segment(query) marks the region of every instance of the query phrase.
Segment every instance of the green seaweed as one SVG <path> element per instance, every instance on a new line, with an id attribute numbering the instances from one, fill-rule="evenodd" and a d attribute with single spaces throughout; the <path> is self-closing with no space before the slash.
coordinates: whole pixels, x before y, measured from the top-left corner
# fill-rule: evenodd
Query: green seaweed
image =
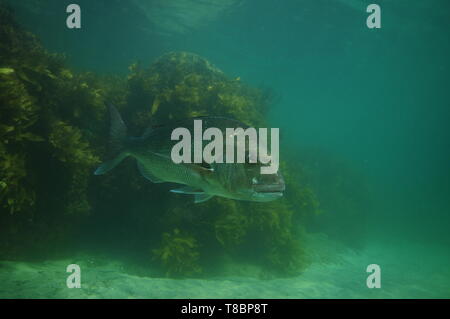
<path id="1" fill-rule="evenodd" d="M 0 221 L 3 226 L 0 242 L 3 254 L 18 253 L 18 247 L 30 249 L 50 247 L 53 242 L 65 242 L 76 228 L 81 217 L 89 214 L 91 207 L 88 196 L 89 182 L 92 170 L 105 148 L 99 147 L 99 131 L 106 126 L 104 101 L 106 96 L 111 97 L 114 87 L 91 73 L 76 73 L 67 68 L 64 56 L 50 53 L 44 49 L 34 35 L 26 31 L 16 23 L 10 10 L 5 5 L 0 5 L 0 102 L 2 113 L 0 120 L 0 208 Z M 119 92 L 117 100 L 121 101 Z"/>
<path id="2" fill-rule="evenodd" d="M 217 115 L 233 117 L 249 124 L 257 126 L 264 123 L 263 113 L 267 109 L 270 102 L 267 98 L 268 94 L 247 85 L 238 79 L 230 79 L 220 70 L 205 59 L 195 54 L 186 52 L 171 52 L 160 57 L 147 69 L 137 64 L 130 67 L 131 73 L 128 78 L 129 87 L 128 104 L 133 106 L 136 111 L 132 121 L 142 129 L 151 121 L 158 123 L 163 123 L 173 119 L 180 119 L 194 116 L 209 115 Z"/>
<path id="3" fill-rule="evenodd" d="M 170 277 L 191 276 L 200 274 L 202 270 L 198 262 L 199 260 L 198 244 L 196 239 L 191 235 L 181 231 L 176 227 L 172 232 L 163 233 L 161 248 L 152 250 L 154 255 L 162 264 L 166 270 L 166 275 Z"/>

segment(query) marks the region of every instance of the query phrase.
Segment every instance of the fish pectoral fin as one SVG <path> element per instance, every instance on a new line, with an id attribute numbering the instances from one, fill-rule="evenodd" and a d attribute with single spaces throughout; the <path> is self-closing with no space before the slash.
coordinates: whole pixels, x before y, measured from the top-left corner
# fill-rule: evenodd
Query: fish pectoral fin
<path id="1" fill-rule="evenodd" d="M 155 176 L 148 170 L 138 161 L 137 160 L 137 164 L 139 172 L 147 179 L 154 183 L 160 183 L 165 182 L 159 178 Z"/>
<path id="2" fill-rule="evenodd" d="M 213 195 L 204 193 L 200 194 L 195 194 L 195 198 L 194 202 L 197 203 L 201 203 L 206 201 L 213 197 Z"/>
<path id="3" fill-rule="evenodd" d="M 190 186 L 187 186 L 177 189 L 170 190 L 170 192 L 182 194 L 189 194 L 194 195 L 194 202 L 197 203 L 201 203 L 206 201 L 213 197 L 215 195 L 208 194 L 203 191 L 204 190 L 194 188 Z"/>
<path id="4" fill-rule="evenodd" d="M 170 190 L 170 192 L 182 194 L 192 194 L 190 195 L 204 194 L 204 192 L 203 190 L 194 188 L 190 186 L 187 186 L 177 189 Z"/>

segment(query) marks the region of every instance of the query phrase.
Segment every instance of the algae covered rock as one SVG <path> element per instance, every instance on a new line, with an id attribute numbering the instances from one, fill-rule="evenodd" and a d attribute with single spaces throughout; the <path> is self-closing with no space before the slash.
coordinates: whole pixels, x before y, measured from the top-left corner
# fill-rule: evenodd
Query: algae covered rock
<path id="1" fill-rule="evenodd" d="M 145 69 L 136 64 L 131 67 L 131 73 L 128 78 L 130 90 L 128 97 L 128 104 L 133 106 L 135 112 L 132 122 L 138 124 L 141 129 L 150 122 L 159 124 L 174 119 L 181 119 L 195 116 L 212 115 L 219 115 L 238 119 L 247 124 L 257 126 L 263 126 L 264 122 L 263 114 L 267 109 L 271 102 L 268 98 L 268 93 L 247 85 L 240 80 L 227 77 L 224 73 L 204 58 L 192 53 L 184 52 L 170 52 L 157 59 L 150 67 Z"/>
<path id="2" fill-rule="evenodd" d="M 42 255 L 51 250 L 49 247 L 67 242 L 80 221 L 92 211 L 88 196 L 88 187 L 91 171 L 103 150 L 96 142 L 99 134 L 95 131 L 103 128 L 105 108 L 103 102 L 106 91 L 96 77 L 88 73 L 76 73 L 70 70 L 66 64 L 64 56 L 50 53 L 44 49 L 34 35 L 26 31 L 15 22 L 10 10 L 5 5 L 0 5 L 0 103 L 1 110 L 0 125 L 0 221 L 2 228 L 0 239 L 0 253 L 14 257 L 22 250 L 41 250 Z"/>

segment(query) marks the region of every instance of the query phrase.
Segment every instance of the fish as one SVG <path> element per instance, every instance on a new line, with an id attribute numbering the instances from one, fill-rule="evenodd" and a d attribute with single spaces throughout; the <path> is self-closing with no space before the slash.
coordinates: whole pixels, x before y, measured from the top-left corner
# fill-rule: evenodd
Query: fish
<path id="1" fill-rule="evenodd" d="M 162 183 L 166 182 L 180 184 L 179 188 L 169 190 L 174 193 L 193 195 L 195 203 L 202 203 L 216 196 L 236 200 L 263 202 L 273 201 L 283 196 L 285 188 L 285 182 L 279 169 L 274 174 L 261 174 L 260 168 L 265 164 L 248 161 L 242 163 L 220 163 L 214 162 L 188 163 L 182 162 L 177 164 L 172 160 L 171 153 L 172 148 L 178 142 L 171 139 L 172 132 L 175 128 L 182 127 L 193 131 L 194 121 L 201 119 L 205 129 L 209 127 L 219 128 L 223 132 L 228 128 L 249 127 L 238 120 L 217 116 L 202 116 L 179 120 L 175 120 L 170 123 L 150 126 L 141 137 L 127 137 L 127 128 L 118 111 L 113 104 L 109 104 L 110 122 L 110 141 L 111 149 L 115 156 L 102 164 L 95 170 L 94 175 L 103 175 L 114 168 L 127 157 L 132 157 L 136 160 L 138 169 L 141 175 L 153 183 Z M 246 151 L 247 157 L 250 152 Z"/>

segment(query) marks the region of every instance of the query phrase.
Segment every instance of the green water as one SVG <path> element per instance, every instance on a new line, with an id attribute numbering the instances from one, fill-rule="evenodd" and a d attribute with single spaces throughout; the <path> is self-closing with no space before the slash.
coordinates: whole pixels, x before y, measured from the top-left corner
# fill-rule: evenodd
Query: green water
<path id="1" fill-rule="evenodd" d="M 281 128 L 280 159 L 301 164 L 310 174 L 306 181 L 315 193 L 322 213 L 304 219 L 294 226 L 305 230 L 304 243 L 308 264 L 300 273 L 293 276 L 260 276 L 262 262 L 248 263 L 228 256 L 201 256 L 213 270 L 204 276 L 191 276 L 175 279 L 162 275 L 150 258 L 151 243 L 162 239 L 152 230 L 153 218 L 163 218 L 165 204 L 144 199 L 132 205 L 126 193 L 120 200 L 120 209 L 92 211 L 89 218 L 75 233 L 77 245 L 50 247 L 0 261 L 0 298 L 446 298 L 450 297 L 450 174 L 449 103 L 450 7 L 447 1 L 282 0 L 240 1 L 230 0 L 197 2 L 193 0 L 153 1 L 76 1 L 82 9 L 82 29 L 70 30 L 65 27 L 65 7 L 73 1 L 23 1 L 12 2 L 18 21 L 38 36 L 47 50 L 66 54 L 70 65 L 75 70 L 127 76 L 131 64 L 139 60 L 146 66 L 165 53 L 172 51 L 194 52 L 210 61 L 228 75 L 256 87 L 270 88 L 275 96 L 266 117 L 270 126 Z M 66 266 L 75 263 L 82 268 L 82 289 L 66 288 Z M 366 6 L 374 1 L 381 6 L 382 29 L 368 29 Z M 375 263 L 381 267 L 381 288 L 368 289 L 366 267 Z M 259 249 L 257 241 L 247 243 L 248 254 Z M 196 220 L 190 227 L 203 227 L 202 218 Z M 53 253 L 40 258 L 40 250 Z M 108 197 L 98 195 L 99 201 Z"/>

